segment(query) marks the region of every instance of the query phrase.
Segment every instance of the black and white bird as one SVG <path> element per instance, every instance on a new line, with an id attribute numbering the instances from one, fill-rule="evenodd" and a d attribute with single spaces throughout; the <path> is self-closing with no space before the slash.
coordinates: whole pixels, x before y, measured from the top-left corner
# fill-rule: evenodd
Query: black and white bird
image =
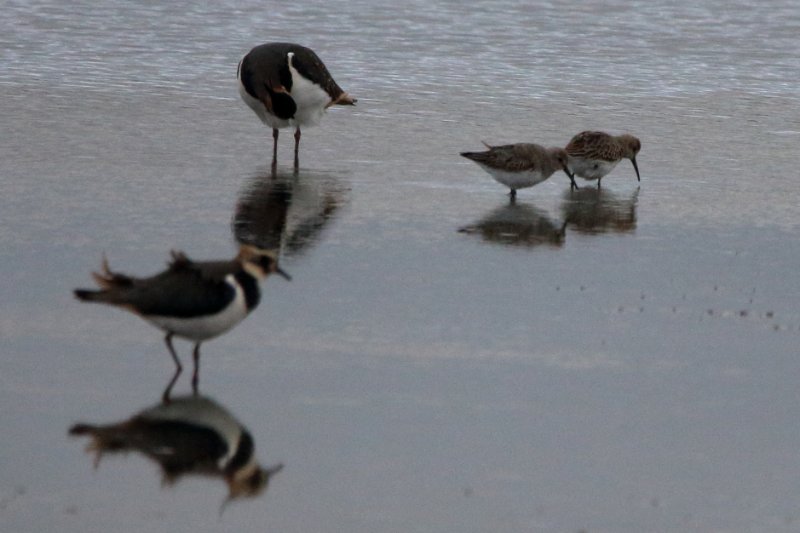
<path id="1" fill-rule="evenodd" d="M 181 372 L 182 367 L 172 344 L 173 335 L 196 342 L 193 353 L 194 369 L 192 380 L 193 390 L 197 390 L 200 350 L 202 342 L 226 332 L 244 319 L 260 302 L 259 282 L 275 272 L 288 280 L 290 276 L 280 268 L 275 257 L 251 246 L 241 246 L 238 255 L 233 260 L 195 262 L 181 252 L 173 252 L 167 270 L 148 278 L 138 278 L 112 271 L 104 257 L 101 272 L 91 274 L 101 290 L 77 289 L 73 292 L 79 300 L 107 304 L 127 309 L 166 332 L 165 342 L 176 366 L 176 371 L 163 397 L 168 400 L 169 392 Z"/>
<path id="2" fill-rule="evenodd" d="M 237 76 L 239 83 L 239 93 L 244 101 L 273 132 L 273 170 L 277 164 L 277 148 L 279 128 L 295 127 L 295 150 L 294 167 L 299 167 L 299 147 L 301 128 L 318 124 L 327 108 L 333 105 L 354 105 L 357 101 L 339 87 L 319 57 L 310 49 L 294 43 L 269 43 L 257 46 L 245 55 L 238 65 Z"/>
<path id="3" fill-rule="evenodd" d="M 267 487 L 271 476 L 282 469 L 282 463 L 265 469 L 256 460 L 254 439 L 249 431 L 226 409 L 210 398 L 197 395 L 177 397 L 168 403 L 160 403 L 137 413 L 128 419 L 120 422 L 98 425 L 79 423 L 69 429 L 69 435 L 91 437 L 86 450 L 95 454 L 95 468 L 105 453 L 123 453 L 136 450 L 160 465 L 163 485 L 172 485 L 184 475 L 201 475 L 221 478 L 227 483 L 229 491 L 228 501 L 242 497 L 253 497 L 263 493 Z"/>

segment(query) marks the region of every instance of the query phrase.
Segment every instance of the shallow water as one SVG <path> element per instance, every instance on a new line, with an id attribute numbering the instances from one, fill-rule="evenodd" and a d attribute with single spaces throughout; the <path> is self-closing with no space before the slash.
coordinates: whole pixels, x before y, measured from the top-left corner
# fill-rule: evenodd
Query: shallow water
<path id="1" fill-rule="evenodd" d="M 796 531 L 798 519 L 798 336 L 798 191 L 794 174 L 800 127 L 798 12 L 793 2 L 735 3 L 586 2 L 541 4 L 437 2 L 307 3 L 272 9 L 232 2 L 207 8 L 139 3 L 6 3 L 0 27 L 2 242 L 0 409 L 0 522 L 4 531 L 186 531 L 226 529 L 248 531 Z M 261 306 L 235 330 L 204 345 L 200 388 L 251 430 L 262 465 L 285 464 L 262 496 L 234 503 L 217 515 L 228 489 L 217 479 L 194 476 L 162 488 L 158 466 L 137 454 L 104 458 L 98 468 L 66 429 L 75 422 L 116 422 L 156 403 L 173 370 L 160 333 L 128 313 L 76 303 L 70 290 L 87 285 L 104 252 L 113 267 L 141 275 L 159 270 L 174 247 L 202 259 L 231 257 L 237 238 L 279 248 L 293 281 L 267 280 Z M 331 109 L 320 127 L 304 131 L 299 175 L 291 173 L 292 135 L 282 132 L 277 180 L 268 176 L 271 136 L 235 93 L 236 62 L 252 45 L 269 40 L 295 40 L 314 47 L 358 107 Z M 597 192 L 589 186 L 571 194 L 564 174 L 525 191 L 509 206 L 505 190 L 457 152 L 481 148 L 480 141 L 564 144 L 573 133 L 589 128 L 634 133 L 642 139 L 640 185 L 630 164 L 622 161 Z M 177 341 L 178 353 L 189 364 L 190 344 Z M 184 374 L 175 392 L 190 390 Z"/>

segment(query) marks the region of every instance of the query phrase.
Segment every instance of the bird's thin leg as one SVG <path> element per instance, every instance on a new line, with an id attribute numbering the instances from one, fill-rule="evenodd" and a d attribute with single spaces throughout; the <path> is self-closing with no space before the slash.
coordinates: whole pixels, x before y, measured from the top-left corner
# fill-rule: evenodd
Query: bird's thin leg
<path id="1" fill-rule="evenodd" d="M 511 189 L 509 194 L 511 202 L 514 202 L 516 198 L 516 189 Z"/>
<path id="2" fill-rule="evenodd" d="M 275 169 L 277 165 L 277 153 L 278 143 L 279 131 L 277 128 L 273 128 L 273 136 L 274 142 L 273 147 L 273 151 L 272 168 Z"/>
<path id="3" fill-rule="evenodd" d="M 300 127 L 298 126 L 296 129 L 294 136 L 295 141 L 294 162 L 294 166 L 296 170 L 299 166 L 299 146 L 301 135 Z"/>
<path id="4" fill-rule="evenodd" d="M 601 187 L 601 179 L 603 178 L 599 178 L 598 181 L 597 188 L 600 189 Z"/>
<path id="5" fill-rule="evenodd" d="M 193 394 L 197 395 L 198 391 L 199 377 L 199 371 L 200 353 L 199 351 L 201 342 L 197 342 L 195 346 L 193 353 L 194 369 L 192 379 L 192 386 Z"/>
<path id="6" fill-rule="evenodd" d="M 165 338 L 165 342 L 172 358 L 176 366 L 176 369 L 174 374 L 164 391 L 162 395 L 162 399 L 163 403 L 169 403 L 171 391 L 182 371 L 182 366 L 173 347 L 172 342 L 173 333 L 168 333 Z"/>

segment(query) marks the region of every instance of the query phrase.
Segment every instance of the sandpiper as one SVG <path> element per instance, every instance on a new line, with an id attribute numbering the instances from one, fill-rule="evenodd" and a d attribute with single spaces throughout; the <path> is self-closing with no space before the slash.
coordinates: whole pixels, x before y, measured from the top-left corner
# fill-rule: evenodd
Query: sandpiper
<path id="1" fill-rule="evenodd" d="M 481 152 L 462 152 L 460 155 L 475 162 L 498 182 L 510 188 L 510 196 L 512 200 L 516 197 L 516 190 L 533 186 L 547 179 L 558 170 L 563 170 L 571 180 L 571 186 L 577 188 L 574 179 L 567 166 L 567 155 L 563 148 L 546 148 L 537 144 L 521 143 L 498 146 L 492 146 L 484 142 L 488 150 Z"/>
<path id="2" fill-rule="evenodd" d="M 635 158 L 641 147 L 640 139 L 628 134 L 613 136 L 603 132 L 593 131 L 585 131 L 576 135 L 570 140 L 565 149 L 569 157 L 568 164 L 573 173 L 588 181 L 596 180 L 599 188 L 602 177 L 611 172 L 621 159 L 626 158 L 631 160 L 637 176 L 637 181 L 640 181 L 638 166 Z"/>
<path id="3" fill-rule="evenodd" d="M 197 391 L 200 350 L 201 343 L 227 331 L 244 319 L 259 304 L 260 294 L 258 282 L 274 272 L 289 280 L 290 276 L 279 267 L 275 257 L 251 246 L 242 246 L 234 260 L 194 262 L 183 253 L 174 251 L 167 270 L 148 278 L 137 278 L 112 271 L 104 256 L 101 272 L 91 274 L 101 290 L 75 289 L 74 294 L 79 300 L 108 304 L 129 310 L 166 332 L 165 342 L 176 366 L 176 371 L 164 394 L 164 400 L 168 399 L 171 388 L 183 369 L 172 344 L 173 335 L 196 342 L 193 353 L 194 367 L 192 380 L 193 390 Z"/>
<path id="4" fill-rule="evenodd" d="M 295 127 L 295 169 L 299 166 L 298 152 L 301 133 L 300 127 L 318 124 L 325 110 L 332 105 L 354 105 L 356 101 L 338 86 L 321 60 L 311 49 L 293 43 L 270 43 L 257 46 L 245 55 L 238 65 L 239 94 L 244 101 L 273 132 L 274 141 L 272 167 L 277 166 L 277 148 L 279 128 Z"/>
<path id="5" fill-rule="evenodd" d="M 210 398 L 197 395 L 177 397 L 168 403 L 160 403 L 144 410 L 121 422 L 101 425 L 78 423 L 69 428 L 69 434 L 75 436 L 87 435 L 91 438 L 87 451 L 95 453 L 95 468 L 105 453 L 124 453 L 135 450 L 158 463 L 162 472 L 163 485 L 172 485 L 184 475 L 195 474 L 222 478 L 227 483 L 229 491 L 228 501 L 241 497 L 253 497 L 263 493 L 267 487 L 271 476 L 282 469 L 282 463 L 265 469 L 256 461 L 254 440 L 250 432 L 226 409 Z"/>

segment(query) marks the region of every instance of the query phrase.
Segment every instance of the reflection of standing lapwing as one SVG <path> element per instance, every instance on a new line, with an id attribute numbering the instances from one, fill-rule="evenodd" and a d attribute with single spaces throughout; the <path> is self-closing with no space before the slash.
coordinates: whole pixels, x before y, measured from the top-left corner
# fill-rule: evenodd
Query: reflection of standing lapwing
<path id="1" fill-rule="evenodd" d="M 258 305 L 260 298 L 259 281 L 276 272 L 289 280 L 288 275 L 279 268 L 274 258 L 252 247 L 242 246 L 238 255 L 230 261 L 194 262 L 181 252 L 173 252 L 168 270 L 149 278 L 137 278 L 111 271 L 104 258 L 101 273 L 93 273 L 93 278 L 102 290 L 75 289 L 75 296 L 80 300 L 108 304 L 124 308 L 135 313 L 166 332 L 165 342 L 176 365 L 176 372 L 164 393 L 165 400 L 182 369 L 172 344 L 173 335 L 194 341 L 194 371 L 192 381 L 193 389 L 197 390 L 200 348 L 202 342 L 222 334 L 240 322 Z"/>
<path id="2" fill-rule="evenodd" d="M 277 145 L 280 128 L 295 127 L 295 169 L 299 164 L 298 152 L 301 133 L 300 127 L 317 125 L 325 110 L 332 105 L 354 105 L 356 101 L 338 86 L 319 57 L 310 49 L 296 44 L 286 43 L 269 43 L 254 47 L 241 61 L 238 68 L 239 92 L 244 101 L 273 132 L 273 169 L 277 164 Z"/>
<path id="3" fill-rule="evenodd" d="M 164 485 L 171 485 L 185 475 L 203 475 L 221 478 L 227 483 L 229 490 L 228 501 L 241 497 L 254 497 L 264 492 L 272 475 L 281 470 L 283 465 L 279 464 L 268 468 L 261 467 L 255 458 L 255 445 L 251 433 L 227 410 L 208 397 L 193 395 L 177 397 L 168 403 L 162 403 L 144 410 L 121 422 L 101 425 L 75 424 L 68 430 L 71 435 L 86 435 L 92 438 L 86 450 L 95 453 L 95 467 L 105 453 L 122 453 L 137 451 L 158 463 L 162 471 Z"/>
<path id="4" fill-rule="evenodd" d="M 510 188 L 510 194 L 512 201 L 516 196 L 516 190 L 533 186 L 547 179 L 558 170 L 563 170 L 569 177 L 573 186 L 577 187 L 567 167 L 567 154 L 562 148 L 545 148 L 537 144 L 522 143 L 498 146 L 484 145 L 490 150 L 481 152 L 462 152 L 460 155 L 475 162 L 498 182 Z"/>
<path id="5" fill-rule="evenodd" d="M 574 175 L 579 176 L 588 181 L 597 180 L 599 189 L 602 177 L 610 173 L 623 158 L 630 159 L 634 167 L 639 182 L 640 178 L 636 157 L 641 148 L 640 139 L 628 134 L 613 136 L 603 132 L 593 131 L 584 131 L 574 136 L 569 142 L 565 149 L 569 157 L 568 164 Z"/>

